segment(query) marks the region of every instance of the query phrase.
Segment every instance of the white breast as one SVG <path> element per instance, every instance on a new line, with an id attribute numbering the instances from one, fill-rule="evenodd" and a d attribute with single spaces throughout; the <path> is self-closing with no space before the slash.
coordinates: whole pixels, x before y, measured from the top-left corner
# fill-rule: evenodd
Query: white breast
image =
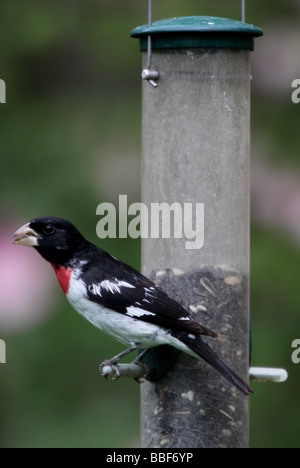
<path id="1" fill-rule="evenodd" d="M 171 336 L 168 331 L 156 325 L 148 323 L 138 319 L 139 314 L 134 315 L 136 318 L 119 313 L 97 303 L 90 301 L 87 295 L 86 287 L 83 281 L 77 278 L 78 275 L 74 272 L 71 279 L 69 290 L 66 296 L 68 300 L 75 310 L 86 319 L 95 326 L 124 344 L 128 347 L 135 343 L 140 347 L 148 348 L 162 344 L 169 344 L 194 356 L 193 352 L 177 339 Z"/>

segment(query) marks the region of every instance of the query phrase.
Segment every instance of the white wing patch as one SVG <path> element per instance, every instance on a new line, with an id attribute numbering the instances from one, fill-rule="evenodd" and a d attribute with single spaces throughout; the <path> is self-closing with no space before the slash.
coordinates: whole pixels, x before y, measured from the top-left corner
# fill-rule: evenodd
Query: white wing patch
<path id="1" fill-rule="evenodd" d="M 111 292 L 113 294 L 116 292 L 120 293 L 121 292 L 120 290 L 119 283 L 117 282 L 112 282 L 108 280 L 105 280 L 100 283 L 100 287 L 102 290 L 102 288 L 106 290 L 107 292 Z"/>
<path id="2" fill-rule="evenodd" d="M 148 288 L 146 287 L 144 287 L 144 291 L 146 299 L 148 297 L 153 298 L 154 296 L 155 287 L 152 286 Z"/>
<path id="3" fill-rule="evenodd" d="M 91 294 L 96 295 L 102 296 L 101 293 L 101 285 L 99 284 L 91 284 L 93 285 L 88 285 L 88 290 Z"/>
<path id="4" fill-rule="evenodd" d="M 187 336 L 191 339 L 195 340 L 196 338 L 196 336 L 192 334 L 190 334 Z"/>
<path id="5" fill-rule="evenodd" d="M 131 306 L 126 308 L 127 312 L 126 315 L 137 318 L 147 315 L 150 315 L 155 316 L 156 314 L 140 308 L 139 307 Z"/>
<path id="6" fill-rule="evenodd" d="M 98 295 L 102 297 L 102 293 L 101 290 L 103 289 L 113 294 L 117 293 L 121 294 L 121 289 L 122 287 L 131 288 L 135 288 L 135 286 L 125 281 L 121 281 L 116 278 L 115 277 L 115 281 L 104 280 L 99 284 L 93 284 L 88 286 L 88 288 L 89 292 L 95 295 Z"/>

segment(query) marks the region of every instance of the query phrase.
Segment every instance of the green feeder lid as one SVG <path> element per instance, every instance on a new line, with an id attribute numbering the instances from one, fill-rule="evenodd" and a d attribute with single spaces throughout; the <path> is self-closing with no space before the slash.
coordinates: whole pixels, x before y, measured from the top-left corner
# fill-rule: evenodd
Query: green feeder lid
<path id="1" fill-rule="evenodd" d="M 138 27 L 131 32 L 131 36 L 140 39 L 140 47 L 141 51 L 147 50 L 148 45 L 147 38 L 151 34 L 152 40 L 152 49 L 159 49 L 194 48 L 230 48 L 254 50 L 254 37 L 258 37 L 263 35 L 262 29 L 246 23 L 225 18 L 192 16 L 188 17 L 170 18 L 155 22 L 149 27 L 146 25 Z"/>

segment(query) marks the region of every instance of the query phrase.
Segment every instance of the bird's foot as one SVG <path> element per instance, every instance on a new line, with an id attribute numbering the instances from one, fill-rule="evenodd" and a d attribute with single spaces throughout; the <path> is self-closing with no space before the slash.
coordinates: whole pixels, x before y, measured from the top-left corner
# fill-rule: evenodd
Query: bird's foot
<path id="1" fill-rule="evenodd" d="M 149 368 L 146 364 L 142 362 L 143 357 L 146 355 L 149 350 L 150 349 L 145 349 L 140 353 L 132 363 L 132 364 L 140 366 L 143 369 L 144 373 L 143 377 L 133 379 L 140 384 L 144 382 L 144 378 L 150 373 L 150 369 Z"/>
<path id="2" fill-rule="evenodd" d="M 106 380 L 114 381 L 118 380 L 121 376 L 121 374 L 117 362 L 122 358 L 133 351 L 137 348 L 137 344 L 136 343 L 132 343 L 130 347 L 116 356 L 110 359 L 103 362 L 100 366 L 100 374 L 106 378 Z"/>
<path id="3" fill-rule="evenodd" d="M 133 364 L 136 364 L 142 366 L 145 364 L 142 361 L 142 360 L 148 352 L 149 350 L 149 348 L 145 349 L 137 356 L 133 362 Z"/>
<path id="4" fill-rule="evenodd" d="M 111 360 L 107 360 L 103 362 L 100 366 L 99 370 L 101 375 L 105 377 L 106 380 L 111 381 L 117 381 L 120 377 L 121 376 L 119 368 L 116 360 L 112 359 Z"/>

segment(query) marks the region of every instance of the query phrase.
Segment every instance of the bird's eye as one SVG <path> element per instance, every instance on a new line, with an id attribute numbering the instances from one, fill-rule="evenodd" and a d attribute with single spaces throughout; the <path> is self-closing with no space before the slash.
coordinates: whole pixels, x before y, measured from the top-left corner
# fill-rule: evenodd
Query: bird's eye
<path id="1" fill-rule="evenodd" d="M 55 229 L 52 225 L 48 225 L 44 227 L 43 230 L 44 234 L 49 235 L 53 234 L 55 230 Z"/>

